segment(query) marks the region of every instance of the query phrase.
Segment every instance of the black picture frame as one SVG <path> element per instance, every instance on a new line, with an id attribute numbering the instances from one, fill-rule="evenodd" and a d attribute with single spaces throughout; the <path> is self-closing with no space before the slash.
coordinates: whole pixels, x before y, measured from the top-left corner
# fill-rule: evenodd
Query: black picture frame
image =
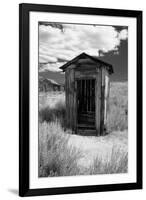
<path id="1" fill-rule="evenodd" d="M 73 193 L 103 192 L 104 191 L 129 190 L 136 189 L 142 189 L 142 11 L 125 10 L 96 8 L 78 7 L 51 5 L 27 4 L 20 4 L 19 7 L 19 195 L 23 197 L 25 196 L 48 195 L 66 194 Z M 29 146 L 29 129 L 30 125 L 29 118 L 29 92 L 30 94 L 29 85 L 30 82 L 29 77 L 29 40 L 30 42 L 29 33 L 29 14 L 31 11 L 46 12 L 62 13 L 79 14 L 85 14 L 98 16 L 99 15 L 121 17 L 134 17 L 137 22 L 136 33 L 137 31 L 137 97 L 136 95 L 137 103 L 137 152 L 137 168 L 136 175 L 137 179 L 135 183 L 112 184 L 104 185 L 98 185 L 66 187 L 56 188 L 30 189 L 29 184 Z"/>

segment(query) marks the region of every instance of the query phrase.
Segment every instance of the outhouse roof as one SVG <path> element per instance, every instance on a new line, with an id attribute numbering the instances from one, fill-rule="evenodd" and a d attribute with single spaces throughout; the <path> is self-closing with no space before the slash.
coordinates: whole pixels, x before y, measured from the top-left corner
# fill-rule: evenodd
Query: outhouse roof
<path id="1" fill-rule="evenodd" d="M 103 66 L 106 67 L 106 68 L 109 72 L 111 75 L 113 73 L 113 69 L 112 65 L 103 61 L 99 59 L 95 56 L 91 56 L 85 53 L 81 53 L 81 54 L 69 61 L 59 68 L 62 69 L 64 71 L 65 71 L 67 67 L 68 67 L 72 64 L 76 62 L 81 59 L 86 58 L 88 58 L 92 60 L 97 63 L 100 63 L 102 67 Z"/>

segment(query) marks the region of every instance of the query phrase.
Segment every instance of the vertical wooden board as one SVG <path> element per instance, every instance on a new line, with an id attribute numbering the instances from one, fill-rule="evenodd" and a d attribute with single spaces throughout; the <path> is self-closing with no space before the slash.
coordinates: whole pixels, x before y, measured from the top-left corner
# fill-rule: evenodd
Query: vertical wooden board
<path id="1" fill-rule="evenodd" d="M 65 90 L 66 104 L 66 127 L 69 128 L 69 88 L 68 75 L 68 70 L 66 70 L 65 75 Z"/>
<path id="2" fill-rule="evenodd" d="M 91 80 L 92 87 L 91 85 L 92 91 L 91 92 L 92 98 L 94 97 L 96 99 L 96 78 L 93 82 L 93 80 Z M 95 105 L 94 105 L 96 100 L 94 102 L 92 99 L 91 103 L 91 111 L 94 112 L 95 112 Z"/>
<path id="3" fill-rule="evenodd" d="M 107 120 L 107 111 L 108 107 L 109 95 L 109 82 L 110 84 L 109 79 L 109 75 L 107 71 L 105 73 L 105 87 L 104 102 L 104 126 L 106 126 Z"/>
<path id="4" fill-rule="evenodd" d="M 83 81 L 82 80 L 78 81 L 80 82 L 80 92 L 78 91 L 80 93 L 78 93 L 80 101 L 80 113 L 82 110 L 82 106 L 83 108 L 82 102 L 81 104 L 82 100 L 81 102 L 82 98 L 81 99 L 82 95 Z M 77 112 L 79 112 L 78 110 Z M 78 116 L 77 115 L 77 117 L 78 117 Z"/>
<path id="5" fill-rule="evenodd" d="M 75 122 L 76 118 L 75 114 L 76 112 L 75 113 L 76 108 L 75 110 L 76 104 L 76 102 L 75 98 L 76 100 L 75 93 L 75 86 L 74 73 L 74 69 L 69 69 L 68 79 L 69 85 L 69 127 L 74 130 L 75 128 Z"/>
<path id="6" fill-rule="evenodd" d="M 72 108 L 71 110 L 72 105 L 71 92 L 71 70 L 69 69 L 68 68 L 69 72 L 68 76 L 69 86 L 69 128 L 72 128 L 72 117 L 71 112 Z"/>
<path id="7" fill-rule="evenodd" d="M 96 127 L 97 135 L 100 135 L 100 121 L 101 115 L 100 117 L 101 111 L 100 113 L 101 107 L 101 70 L 99 70 L 97 74 L 96 80 L 95 83 L 95 123 Z"/>
<path id="8" fill-rule="evenodd" d="M 88 80 L 86 80 L 86 110 L 88 113 Z"/>
<path id="9" fill-rule="evenodd" d="M 109 77 L 108 72 L 105 72 L 105 98 L 107 98 L 109 94 Z"/>
<path id="10" fill-rule="evenodd" d="M 68 108 L 67 106 L 68 115 L 67 118 L 68 116 L 67 122 L 68 120 L 68 128 L 70 128 L 70 86 L 69 73 L 69 69 L 67 69 L 67 74 L 68 78 L 67 76 L 68 84 L 68 91 L 67 89 L 68 95 L 68 106 L 67 104 Z"/>
<path id="11" fill-rule="evenodd" d="M 90 80 L 90 84 L 88 85 L 90 85 L 89 90 L 90 91 L 89 94 L 90 92 L 89 97 L 90 100 L 89 105 L 89 111 L 92 111 L 91 105 L 92 101 L 91 97 L 92 93 L 92 80 Z"/>
<path id="12" fill-rule="evenodd" d="M 84 109 L 83 107 L 84 111 L 86 111 L 87 99 L 86 86 L 86 80 L 84 80 L 84 85 L 85 83 L 84 88 Z"/>
<path id="13" fill-rule="evenodd" d="M 88 85 L 88 110 L 90 113 L 90 100 L 91 102 L 90 95 L 90 80 L 89 78 Z"/>
<path id="14" fill-rule="evenodd" d="M 105 103 L 105 69 L 106 68 L 102 67 L 102 73 L 101 77 L 102 81 L 100 82 L 102 82 L 101 87 L 101 115 L 100 113 L 101 117 L 100 124 L 100 130 L 102 136 L 104 133 L 104 127 L 105 129 L 104 124 L 104 117 Z"/>
<path id="15" fill-rule="evenodd" d="M 72 129 L 75 130 L 76 124 L 76 97 L 75 82 L 74 69 L 72 69 L 71 72 L 71 88 L 72 92 L 71 90 L 72 105 Z"/>
<path id="16" fill-rule="evenodd" d="M 74 85 L 75 83 L 74 88 L 74 130 L 76 134 L 77 132 L 77 81 L 74 80 Z"/>
<path id="17" fill-rule="evenodd" d="M 71 87 L 70 74 L 70 70 L 68 67 L 67 71 L 68 69 L 68 128 L 71 128 L 71 123 L 72 119 L 71 118 L 71 103 L 72 105 L 71 96 Z"/>

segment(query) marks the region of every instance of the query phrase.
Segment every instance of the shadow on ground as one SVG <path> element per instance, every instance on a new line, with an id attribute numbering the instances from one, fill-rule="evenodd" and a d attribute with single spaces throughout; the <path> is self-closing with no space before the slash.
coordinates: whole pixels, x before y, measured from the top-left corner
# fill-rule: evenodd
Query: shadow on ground
<path id="1" fill-rule="evenodd" d="M 9 192 L 15 195 L 18 195 L 18 190 L 16 189 L 8 189 Z"/>

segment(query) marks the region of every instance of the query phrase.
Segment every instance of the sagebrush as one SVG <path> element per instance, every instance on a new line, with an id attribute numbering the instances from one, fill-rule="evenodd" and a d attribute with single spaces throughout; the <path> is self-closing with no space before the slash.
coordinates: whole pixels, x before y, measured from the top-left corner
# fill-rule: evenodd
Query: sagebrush
<path id="1" fill-rule="evenodd" d="M 54 122 L 50 123 L 45 123 L 39 124 L 39 177 L 56 176 L 64 176 L 75 175 L 80 174 L 80 169 L 77 164 L 78 160 L 82 157 L 80 150 L 74 147 L 70 146 L 68 146 L 68 142 L 70 135 L 68 135 L 64 132 L 62 128 L 58 122 Z"/>
<path id="2" fill-rule="evenodd" d="M 98 151 L 95 158 L 91 166 L 87 167 L 79 165 L 79 162 L 84 156 L 80 148 L 68 144 L 71 135 L 64 131 L 58 122 L 53 122 L 49 123 L 41 123 L 39 127 L 39 177 L 57 176 L 61 176 L 84 175 L 104 174 L 121 173 L 126 173 L 128 170 L 128 152 L 124 151 L 119 147 L 114 145 L 112 148 L 111 153 L 107 152 L 107 158 L 105 155 L 99 158 Z"/>
<path id="3" fill-rule="evenodd" d="M 39 111 L 39 121 L 42 122 L 53 122 L 57 121 L 60 122 L 61 126 L 64 127 L 65 123 L 66 111 L 65 106 L 65 102 L 62 101 L 58 102 L 57 102 L 54 107 L 48 107 L 50 106 L 44 107 Z"/>
<path id="4" fill-rule="evenodd" d="M 128 153 L 123 151 L 119 147 L 113 146 L 110 156 L 105 158 L 97 156 L 94 161 L 92 165 L 90 166 L 89 171 L 90 174 L 106 174 L 123 173 L 127 173 L 128 171 Z"/>

